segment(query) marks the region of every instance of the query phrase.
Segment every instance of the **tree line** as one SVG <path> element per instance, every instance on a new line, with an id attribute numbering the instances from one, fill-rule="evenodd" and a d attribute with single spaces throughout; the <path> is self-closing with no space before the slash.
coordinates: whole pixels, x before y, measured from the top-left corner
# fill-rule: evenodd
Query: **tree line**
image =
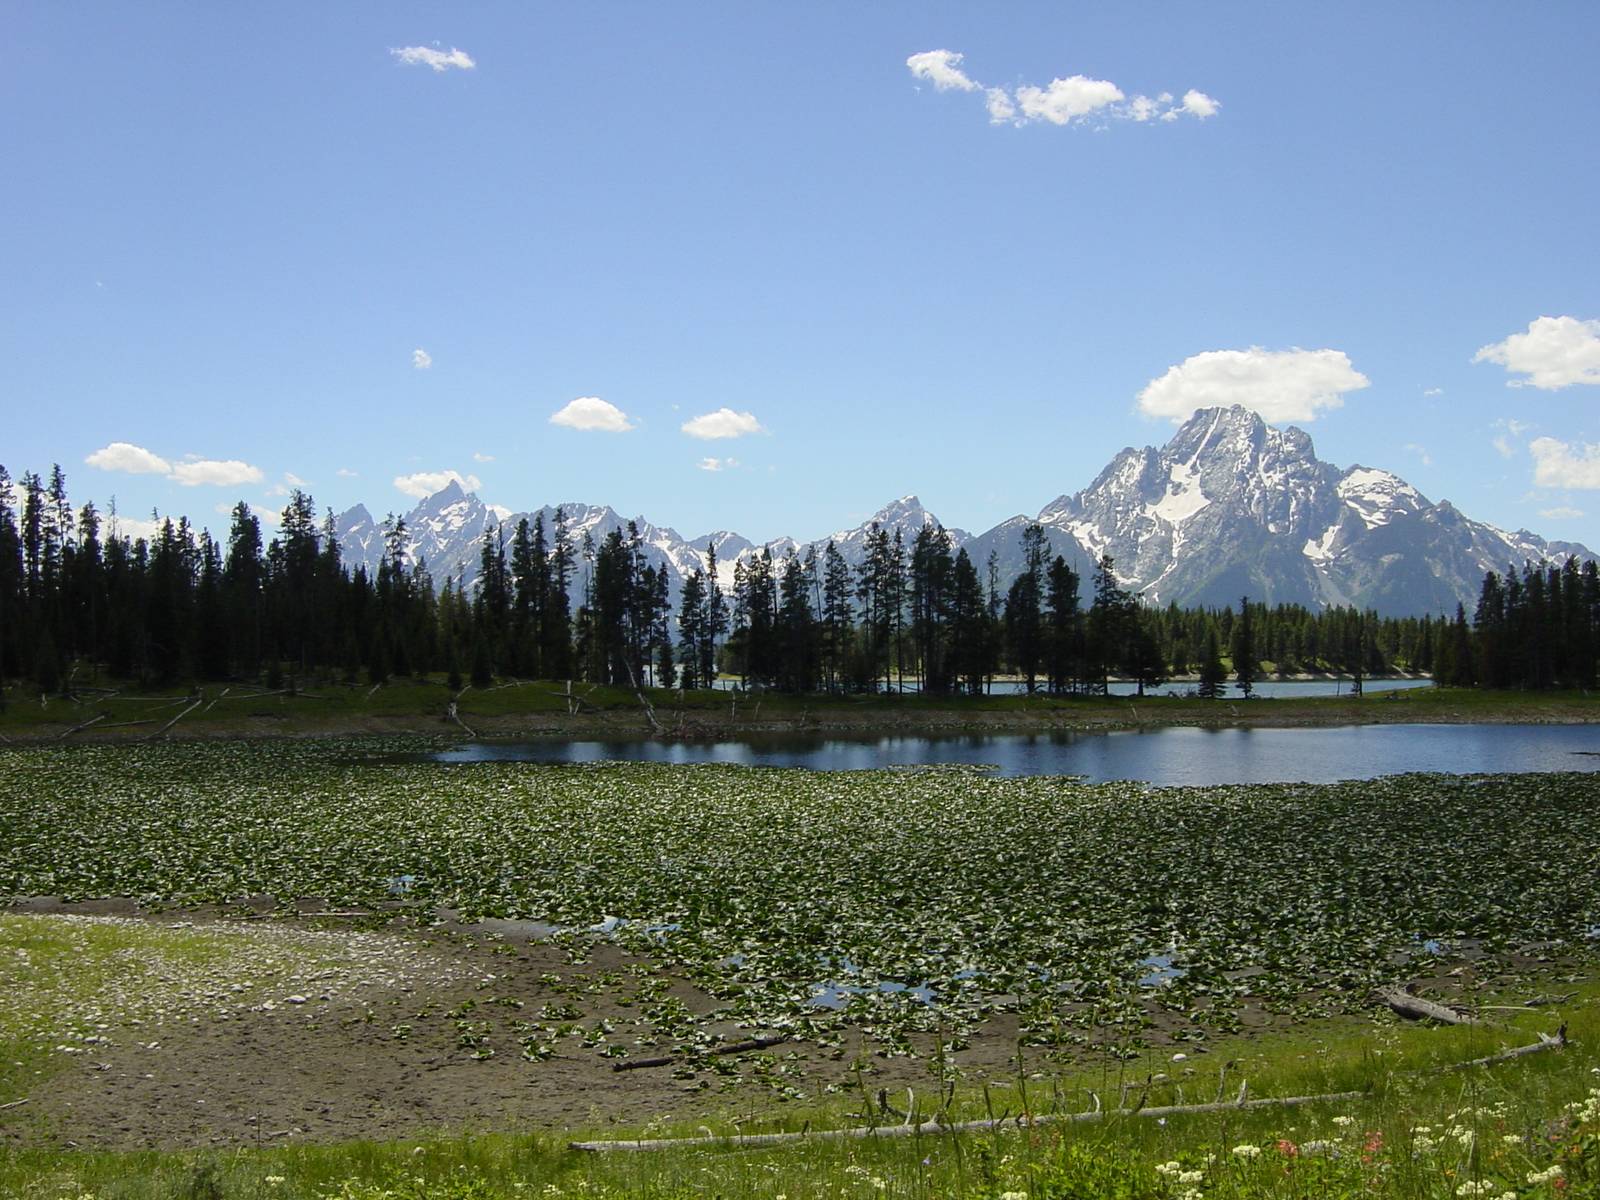
<path id="1" fill-rule="evenodd" d="M 0 473 L 0 679 L 29 680 L 46 692 L 68 689 L 81 670 L 154 685 L 244 679 L 276 686 L 334 676 L 354 681 L 444 673 L 455 686 L 502 677 L 577 679 L 607 684 L 708 687 L 726 672 L 750 688 L 835 693 L 896 689 L 948 695 L 983 693 L 1000 677 L 1016 677 L 1027 690 L 1062 695 L 1104 693 L 1111 679 L 1133 680 L 1141 691 L 1178 677 L 1195 678 L 1200 695 L 1218 695 L 1230 680 L 1247 694 L 1264 672 L 1334 671 L 1355 678 L 1401 669 L 1433 673 L 1441 682 L 1496 687 L 1592 686 L 1595 677 L 1600 586 L 1594 563 L 1539 564 L 1488 576 L 1470 627 L 1463 608 L 1447 617 L 1383 618 L 1370 611 L 1241 601 L 1237 608 L 1152 607 L 1120 584 L 1108 555 L 1083 579 L 1036 523 L 1021 531 L 1022 570 L 1003 586 L 996 555 L 978 564 L 936 524 L 906 535 L 873 525 L 856 565 L 833 542 L 778 556 L 766 549 L 727 568 L 712 549 L 674 597 L 667 567 L 650 565 L 636 527 L 574 537 L 563 511 L 486 530 L 473 587 L 458 573 L 436 581 L 424 560 L 412 558 L 404 519 L 387 517 L 377 568 L 344 563 L 330 511 L 320 522 L 311 496 L 292 491 L 270 541 L 248 504 L 237 503 L 222 541 L 184 519 L 161 521 L 151 535 L 129 536 L 91 503 L 73 509 L 59 465 L 46 477 Z"/>

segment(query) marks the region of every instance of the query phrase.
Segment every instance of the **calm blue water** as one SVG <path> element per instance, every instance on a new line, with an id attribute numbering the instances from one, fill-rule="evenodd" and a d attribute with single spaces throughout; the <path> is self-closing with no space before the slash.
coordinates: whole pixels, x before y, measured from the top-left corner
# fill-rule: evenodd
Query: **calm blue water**
<path id="1" fill-rule="evenodd" d="M 1074 775 L 1093 781 L 1134 780 L 1166 785 L 1334 781 L 1410 772 L 1489 773 L 1600 770 L 1600 726 L 1396 724 L 1303 729 L 1202 729 L 1167 727 L 1142 731 L 953 737 L 834 737 L 782 735 L 716 742 L 609 741 L 469 743 L 430 757 L 441 762 L 523 761 L 541 763 L 575 763 L 613 760 L 677 764 L 714 763 L 841 770 L 962 764 L 991 766 L 999 776 Z"/>

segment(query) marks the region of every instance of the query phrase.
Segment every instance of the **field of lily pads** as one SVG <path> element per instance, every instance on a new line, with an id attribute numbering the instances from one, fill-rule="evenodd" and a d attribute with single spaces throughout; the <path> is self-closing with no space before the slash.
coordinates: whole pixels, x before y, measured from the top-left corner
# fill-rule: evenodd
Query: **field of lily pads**
<path id="1" fill-rule="evenodd" d="M 1586 774 L 1481 777 L 1406 776 L 1353 784 L 1156 789 L 1136 784 L 1083 785 L 1060 779 L 991 779 L 968 771 L 827 773 L 709 766 L 438 764 L 405 754 L 417 744 L 368 740 L 13 749 L 0 754 L 0 896 L 127 897 L 162 906 L 229 902 L 245 896 L 318 897 L 335 906 L 393 904 L 546 922 L 572 940 L 612 936 L 683 968 L 744 1024 L 819 1033 L 846 1021 L 893 1045 L 917 1029 L 970 1030 L 998 1009 L 1014 1010 L 1031 1040 L 1072 1045 L 1097 1025 L 1137 1032 L 1152 1006 L 1168 1012 L 1180 1039 L 1233 1030 L 1242 998 L 1299 1015 L 1365 1006 L 1372 984 L 1417 974 L 1433 955 L 1585 947 L 1600 924 L 1600 779 Z M 691 1033 L 668 1019 L 669 1036 Z"/>

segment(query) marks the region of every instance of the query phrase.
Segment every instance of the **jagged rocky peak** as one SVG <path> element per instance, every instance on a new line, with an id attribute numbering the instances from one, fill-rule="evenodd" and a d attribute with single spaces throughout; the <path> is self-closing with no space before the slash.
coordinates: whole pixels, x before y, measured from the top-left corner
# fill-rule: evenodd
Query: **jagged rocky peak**
<path id="1" fill-rule="evenodd" d="M 1353 509 L 1368 527 L 1385 524 L 1394 519 L 1419 512 L 1432 506 L 1418 490 L 1392 472 L 1356 465 L 1347 470 L 1337 484 L 1337 493 L 1347 506 Z"/>
<path id="2" fill-rule="evenodd" d="M 885 528 L 919 528 L 924 525 L 938 523 L 933 514 L 926 509 L 915 494 L 909 494 L 881 507 L 873 516 L 867 524 L 876 523 Z"/>

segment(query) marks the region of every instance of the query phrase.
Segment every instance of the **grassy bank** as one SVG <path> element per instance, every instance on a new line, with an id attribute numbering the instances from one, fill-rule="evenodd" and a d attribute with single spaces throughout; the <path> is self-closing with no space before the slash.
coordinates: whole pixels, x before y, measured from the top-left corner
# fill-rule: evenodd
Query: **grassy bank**
<path id="1" fill-rule="evenodd" d="M 1401 722 L 1600 722 L 1600 696 L 1569 692 L 1491 692 L 1472 689 L 1421 688 L 1351 697 L 1224 699 L 1014 696 L 938 697 L 887 694 L 850 696 L 760 694 L 644 689 L 650 715 L 632 690 L 599 686 L 552 681 L 503 682 L 488 688 L 453 692 L 440 680 L 403 679 L 376 688 L 327 682 L 274 691 L 242 685 L 149 693 L 128 687 L 81 692 L 77 699 L 45 697 L 13 685 L 0 712 L 0 735 L 12 741 L 52 740 L 97 741 L 414 733 L 448 736 L 619 736 L 726 737 L 759 732 L 992 732 L 1181 725 L 1293 726 Z"/>
<path id="2" fill-rule="evenodd" d="M 7 1195 L 45 1198 L 276 1197 L 378 1200 L 443 1197 L 481 1200 L 535 1196 L 688 1198 L 956 1197 L 1053 1199 L 1115 1197 L 1387 1197 L 1437 1200 L 1465 1196 L 1552 1198 L 1595 1196 L 1600 1084 L 1587 1051 L 1600 1035 L 1592 991 L 1562 1009 L 1576 1041 L 1568 1049 L 1490 1068 L 1441 1073 L 1439 1066 L 1490 1052 L 1549 1026 L 1555 1014 L 1531 1015 L 1497 1031 L 1385 1027 L 1363 1032 L 1310 1030 L 1240 1048 L 1230 1065 L 1249 1074 L 1255 1093 L 1282 1096 L 1336 1090 L 1362 1090 L 1362 1098 L 1295 1108 L 1150 1119 L 1127 1115 L 1096 1123 L 839 1142 L 815 1141 L 772 1149 L 721 1147 L 633 1154 L 592 1155 L 568 1149 L 566 1136 L 491 1135 L 214 1151 L 105 1153 L 17 1150 L 0 1153 L 0 1189 Z M 1059 1101 L 1076 1102 L 1083 1080 L 1030 1078 L 989 1090 L 988 1107 L 1047 1115 Z M 1167 1073 L 1190 1083 L 1187 1097 L 1214 1095 L 1217 1063 L 1194 1078 L 1172 1063 Z M 604 1136 L 695 1134 L 698 1130 L 665 1123 L 645 1130 L 604 1129 Z M 1167 1100 L 1182 1083 L 1157 1084 L 1150 1101 Z"/>

